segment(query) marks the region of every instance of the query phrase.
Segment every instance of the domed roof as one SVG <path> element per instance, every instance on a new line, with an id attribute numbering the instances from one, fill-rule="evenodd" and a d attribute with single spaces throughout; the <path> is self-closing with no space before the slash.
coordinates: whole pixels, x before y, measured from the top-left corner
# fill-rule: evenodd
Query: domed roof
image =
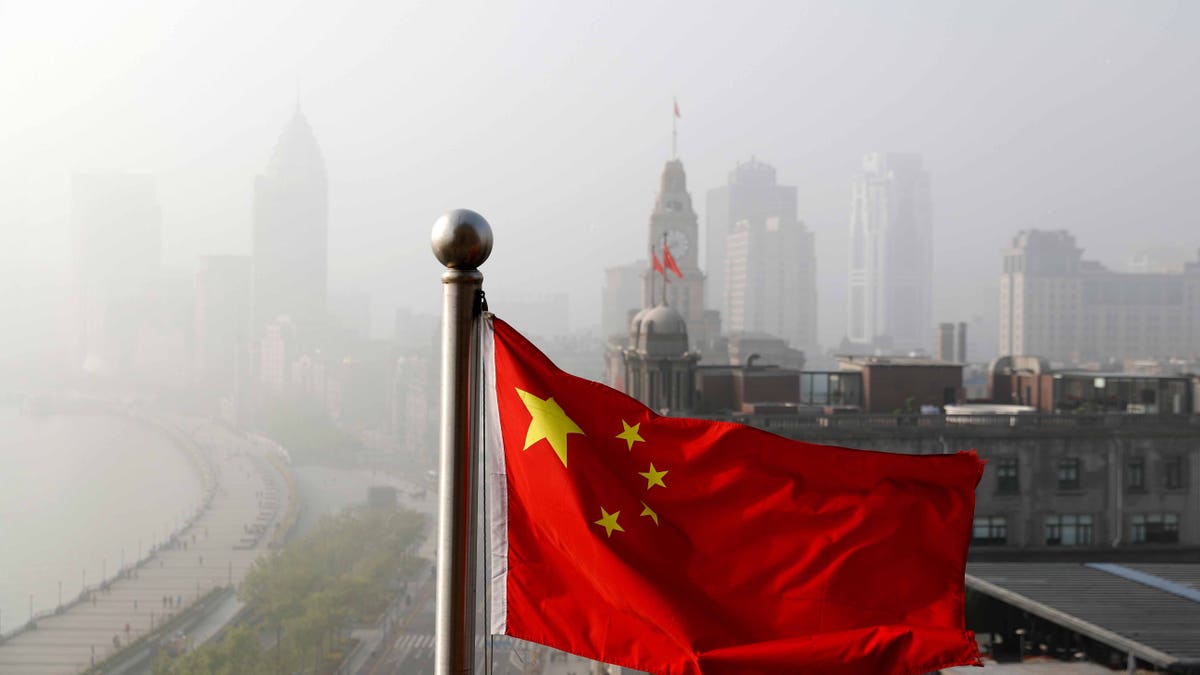
<path id="1" fill-rule="evenodd" d="M 644 311 L 643 326 L 648 329 L 653 325 L 653 331 L 658 334 L 681 334 L 686 336 L 687 330 L 686 322 L 678 311 L 668 305 L 659 305 Z"/>
<path id="2" fill-rule="evenodd" d="M 651 356 L 682 356 L 688 349 L 687 324 L 678 311 L 668 305 L 659 305 L 652 308 L 646 309 L 636 315 L 631 326 L 631 335 L 633 346 L 639 351 Z"/>
<path id="3" fill-rule="evenodd" d="M 629 328 L 630 334 L 635 341 L 640 333 L 641 328 L 645 315 L 649 312 L 651 308 L 643 308 L 637 312 L 631 320 Z"/>
<path id="4" fill-rule="evenodd" d="M 299 174 L 317 174 L 324 178 L 325 170 L 323 156 L 311 127 L 298 105 L 293 116 L 277 142 L 267 170 L 268 175 L 278 178 Z"/>

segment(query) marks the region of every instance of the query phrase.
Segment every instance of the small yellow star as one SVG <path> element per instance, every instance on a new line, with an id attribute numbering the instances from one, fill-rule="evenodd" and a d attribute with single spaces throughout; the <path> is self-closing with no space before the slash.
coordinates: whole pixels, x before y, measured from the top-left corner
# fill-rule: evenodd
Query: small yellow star
<path id="1" fill-rule="evenodd" d="M 669 471 L 657 471 L 651 462 L 648 472 L 639 472 L 639 474 L 647 479 L 647 490 L 656 485 L 666 488 L 663 478 Z"/>
<path id="2" fill-rule="evenodd" d="M 547 440 L 563 465 L 567 468 L 567 438 L 569 434 L 580 434 L 584 433 L 576 423 L 568 417 L 553 397 L 543 399 L 517 388 L 517 392 L 532 417 L 527 433 L 523 450 L 527 449 L 542 439 Z"/>
<path id="3" fill-rule="evenodd" d="M 610 537 L 613 531 L 624 532 L 625 530 L 618 524 L 619 511 L 610 514 L 601 507 L 602 518 L 594 523 L 605 528 L 607 536 Z"/>
<path id="4" fill-rule="evenodd" d="M 646 516 L 650 517 L 657 526 L 659 524 L 658 517 L 657 513 L 652 510 L 645 502 L 641 502 L 644 508 L 640 515 L 641 516 Z"/>
<path id="5" fill-rule="evenodd" d="M 644 442 L 644 439 L 639 435 L 640 423 L 635 424 L 631 426 L 622 419 L 622 424 L 624 428 L 623 432 L 615 437 L 627 441 L 628 450 L 631 451 L 635 442 Z"/>

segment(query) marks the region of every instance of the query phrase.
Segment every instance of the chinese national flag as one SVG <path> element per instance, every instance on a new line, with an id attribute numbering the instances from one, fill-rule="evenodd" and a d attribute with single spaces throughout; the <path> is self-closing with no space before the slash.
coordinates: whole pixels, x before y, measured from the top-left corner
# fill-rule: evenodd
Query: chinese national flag
<path id="1" fill-rule="evenodd" d="M 618 391 L 562 372 L 507 323 L 488 317 L 483 330 L 485 444 L 488 452 L 488 517 L 491 532 L 491 630 L 593 659 L 662 675 L 754 673 L 916 674 L 979 661 L 973 635 L 964 628 L 964 568 L 981 462 L 974 453 L 920 456 L 861 451 L 797 442 L 738 424 L 660 416 Z"/>
<path id="2" fill-rule="evenodd" d="M 678 278 L 682 279 L 683 276 L 665 241 L 664 242 L 664 253 L 663 262 L 665 263 L 666 269 L 670 270 L 676 274 Z"/>
<path id="3" fill-rule="evenodd" d="M 664 281 L 668 279 L 667 278 L 666 271 L 663 266 L 653 249 L 651 250 L 653 269 L 663 277 Z"/>

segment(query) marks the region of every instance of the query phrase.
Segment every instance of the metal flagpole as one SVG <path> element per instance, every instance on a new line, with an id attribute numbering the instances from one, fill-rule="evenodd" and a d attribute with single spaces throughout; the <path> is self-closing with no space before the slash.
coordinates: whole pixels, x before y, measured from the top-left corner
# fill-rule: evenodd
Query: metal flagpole
<path id="1" fill-rule="evenodd" d="M 678 116 L 677 109 L 678 111 L 677 101 L 673 100 L 672 121 L 672 159 L 677 159 L 677 122 Z"/>
<path id="2" fill-rule="evenodd" d="M 474 668 L 475 581 L 476 570 L 474 544 L 477 528 L 473 512 L 477 470 L 472 420 L 477 403 L 471 400 L 478 374 L 475 339 L 483 275 L 477 269 L 490 255 L 493 240 L 490 226 L 481 215 L 465 208 L 445 213 L 433 226 L 431 240 L 434 256 L 448 269 L 443 274 L 442 384 L 439 477 L 438 557 L 436 567 L 436 618 L 435 675 L 472 675 Z"/>
<path id="3" fill-rule="evenodd" d="M 650 291 L 649 296 L 646 302 L 646 307 L 653 307 L 655 304 L 656 288 L 654 276 L 658 272 L 654 268 L 654 261 L 656 258 L 656 253 L 652 244 L 650 248 L 652 256 L 649 262 L 650 282 Z"/>
<path id="4" fill-rule="evenodd" d="M 667 285 L 669 282 L 667 275 L 666 262 L 667 240 L 666 232 L 664 232 L 662 236 L 664 254 L 662 262 L 662 275 L 663 279 L 662 292 L 662 303 L 665 307 L 668 304 L 667 299 Z"/>

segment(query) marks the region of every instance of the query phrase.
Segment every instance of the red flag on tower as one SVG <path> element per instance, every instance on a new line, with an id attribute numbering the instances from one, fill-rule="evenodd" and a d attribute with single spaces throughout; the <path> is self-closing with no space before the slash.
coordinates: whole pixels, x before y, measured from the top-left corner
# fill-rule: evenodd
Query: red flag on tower
<path id="1" fill-rule="evenodd" d="M 674 112 L 674 118 L 681 118 L 681 116 L 677 100 L 673 100 Z"/>
<path id="2" fill-rule="evenodd" d="M 654 249 L 652 248 L 651 250 L 653 269 L 661 275 L 665 283 L 668 279 L 665 270 Z"/>
<path id="3" fill-rule="evenodd" d="M 665 264 L 666 268 L 670 270 L 676 274 L 678 278 L 682 279 L 683 276 L 670 251 L 664 238 L 664 255 L 663 260 Z"/>
<path id="4" fill-rule="evenodd" d="M 920 673 L 978 662 L 976 643 L 964 623 L 964 569 L 982 463 L 973 453 L 919 456 L 854 450 L 797 442 L 734 423 L 663 417 L 616 390 L 562 372 L 519 333 L 500 320 L 485 315 L 482 333 L 484 434 L 487 456 L 492 632 L 524 639 L 593 659 L 663 675 Z"/>

